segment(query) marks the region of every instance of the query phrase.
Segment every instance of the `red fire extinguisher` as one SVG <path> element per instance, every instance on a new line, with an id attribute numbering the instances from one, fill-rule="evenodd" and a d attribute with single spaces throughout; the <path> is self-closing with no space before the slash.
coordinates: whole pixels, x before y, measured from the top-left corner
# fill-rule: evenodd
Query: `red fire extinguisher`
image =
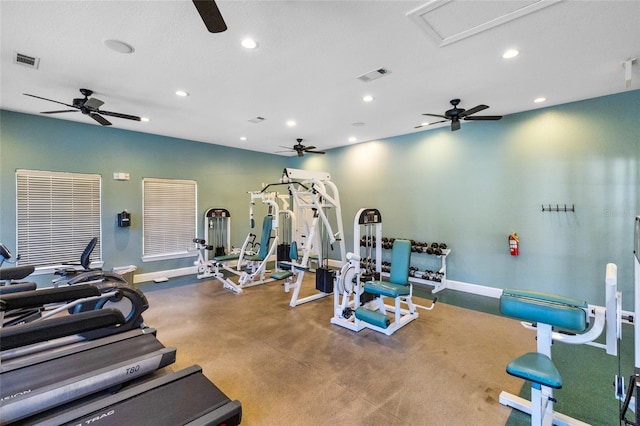
<path id="1" fill-rule="evenodd" d="M 515 232 L 510 235 L 508 239 L 509 241 L 510 255 L 513 256 L 518 256 L 519 254 L 519 239 L 517 233 L 516 234 Z"/>

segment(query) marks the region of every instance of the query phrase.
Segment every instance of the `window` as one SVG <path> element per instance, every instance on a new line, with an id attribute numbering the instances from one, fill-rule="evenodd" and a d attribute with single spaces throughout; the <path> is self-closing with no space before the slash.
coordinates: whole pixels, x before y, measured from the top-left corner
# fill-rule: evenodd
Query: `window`
<path id="1" fill-rule="evenodd" d="M 82 252 L 93 236 L 101 240 L 101 176 L 96 174 L 85 174 L 24 170 L 18 169 L 16 173 L 17 203 L 17 251 L 23 263 L 38 266 L 51 266 L 70 261 L 79 261 Z M 101 245 L 99 241 L 93 252 L 92 259 L 96 260 L 101 259 Z"/>
<path id="2" fill-rule="evenodd" d="M 197 221 L 196 217 L 197 207 L 196 203 L 197 185 L 196 181 L 143 178 L 143 261 L 161 260 L 171 258 L 191 256 L 195 255 L 187 250 L 193 245 L 192 241 L 197 235 L 196 227 Z"/>

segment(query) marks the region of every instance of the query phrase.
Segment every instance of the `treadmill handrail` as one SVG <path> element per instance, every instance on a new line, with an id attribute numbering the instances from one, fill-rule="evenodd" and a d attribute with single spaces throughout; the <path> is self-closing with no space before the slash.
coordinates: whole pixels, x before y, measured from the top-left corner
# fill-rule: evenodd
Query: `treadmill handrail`
<path id="1" fill-rule="evenodd" d="M 49 319 L 42 321 L 27 323 L 4 328 L 0 329 L 0 347 L 3 351 L 32 344 L 102 328 L 125 323 L 125 318 L 120 310 L 112 308 L 103 308 L 98 310 L 83 312 L 71 315 Z"/>

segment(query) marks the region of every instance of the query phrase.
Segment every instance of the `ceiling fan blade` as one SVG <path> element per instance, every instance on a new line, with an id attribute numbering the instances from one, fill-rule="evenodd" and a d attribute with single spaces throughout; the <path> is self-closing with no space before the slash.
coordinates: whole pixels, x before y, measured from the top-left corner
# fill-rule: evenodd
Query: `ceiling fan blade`
<path id="1" fill-rule="evenodd" d="M 432 125 L 442 123 L 449 121 L 450 120 L 441 120 L 439 121 L 428 123 L 428 125 Z"/>
<path id="2" fill-rule="evenodd" d="M 214 33 L 223 32 L 227 30 L 226 24 L 214 0 L 192 0 L 195 6 L 209 32 Z"/>
<path id="3" fill-rule="evenodd" d="M 307 150 L 304 152 L 308 153 L 319 154 L 325 154 L 325 152 L 323 151 L 319 151 Z"/>
<path id="4" fill-rule="evenodd" d="M 110 122 L 100 115 L 96 113 L 90 113 L 89 115 L 96 121 L 102 125 L 104 126 L 108 126 L 112 124 L 111 122 Z"/>
<path id="5" fill-rule="evenodd" d="M 432 114 L 426 113 L 421 115 L 437 117 L 447 119 L 445 120 L 449 120 L 451 118 L 444 115 L 436 114 Z"/>
<path id="6" fill-rule="evenodd" d="M 105 103 L 104 102 L 98 99 L 94 98 L 91 98 L 86 101 L 85 101 L 83 106 L 88 108 L 92 110 L 96 110 L 101 106 Z"/>
<path id="7" fill-rule="evenodd" d="M 314 146 L 305 146 L 307 147 L 303 147 L 302 150 L 307 151 L 313 150 L 317 148 Z"/>
<path id="8" fill-rule="evenodd" d="M 465 117 L 464 120 L 479 120 L 477 121 L 486 120 L 499 120 L 503 117 L 502 116 L 498 116 L 496 115 L 494 116 L 477 116 Z"/>
<path id="9" fill-rule="evenodd" d="M 74 105 L 70 105 L 59 101 L 53 100 L 46 98 L 38 96 L 25 93 L 22 94 L 24 95 L 40 99 L 56 103 L 70 107 L 75 108 L 75 106 Z"/>
<path id="10" fill-rule="evenodd" d="M 458 120 L 452 120 L 451 125 L 451 129 L 452 131 L 456 131 L 460 129 L 460 121 Z"/>
<path id="11" fill-rule="evenodd" d="M 477 106 L 467 110 L 459 114 L 459 117 L 463 117 L 471 115 L 488 108 L 490 107 L 486 105 L 477 105 Z"/>
<path id="12" fill-rule="evenodd" d="M 79 110 L 74 109 L 72 110 L 63 110 L 51 111 L 39 112 L 42 114 L 52 114 L 61 113 L 72 112 L 76 112 Z"/>
<path id="13" fill-rule="evenodd" d="M 304 156 L 304 152 L 302 150 L 298 150 L 300 151 L 297 151 L 297 155 L 300 157 L 303 157 Z"/>
<path id="14" fill-rule="evenodd" d="M 114 112 L 109 111 L 99 110 L 98 113 L 103 115 L 132 120 L 137 121 L 141 121 L 141 117 L 131 115 Z"/>

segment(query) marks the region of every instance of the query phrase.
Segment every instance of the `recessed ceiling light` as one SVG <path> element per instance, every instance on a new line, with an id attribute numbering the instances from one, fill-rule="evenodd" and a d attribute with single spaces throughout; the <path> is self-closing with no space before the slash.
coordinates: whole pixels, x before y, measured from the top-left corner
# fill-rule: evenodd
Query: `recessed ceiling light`
<path id="1" fill-rule="evenodd" d="M 519 51 L 515 49 L 510 49 L 506 51 L 505 51 L 502 56 L 503 59 L 511 59 L 519 55 Z"/>
<path id="2" fill-rule="evenodd" d="M 255 49 L 258 45 L 258 43 L 254 40 L 250 38 L 246 38 L 241 41 L 241 45 L 246 48 L 249 49 Z"/>
<path id="3" fill-rule="evenodd" d="M 290 127 L 294 127 L 296 126 L 296 122 L 293 120 L 288 120 L 286 123 L 287 126 Z"/>
<path id="4" fill-rule="evenodd" d="M 177 90 L 175 93 L 176 95 L 181 97 L 185 97 L 189 96 L 189 93 L 185 91 L 181 90 Z"/>
<path id="5" fill-rule="evenodd" d="M 244 137 L 240 137 L 241 142 L 242 141 L 246 141 L 247 139 L 247 138 L 243 136 Z"/>
<path id="6" fill-rule="evenodd" d="M 372 102 L 375 98 L 371 95 L 366 95 L 362 98 L 364 102 Z"/>
<path id="7" fill-rule="evenodd" d="M 119 53 L 128 54 L 132 53 L 135 51 L 134 47 L 122 41 L 110 39 L 106 39 L 108 40 L 103 40 L 103 44 L 110 49 L 115 51 Z"/>
<path id="8" fill-rule="evenodd" d="M 349 136 L 348 141 L 352 143 L 357 141 L 357 138 L 355 137 L 350 137 Z"/>
<path id="9" fill-rule="evenodd" d="M 422 122 L 421 124 L 420 122 L 420 126 L 427 126 L 431 123 L 426 122 Z"/>
<path id="10" fill-rule="evenodd" d="M 533 100 L 534 103 L 541 103 L 546 101 L 546 98 L 544 97 L 539 97 Z"/>
<path id="11" fill-rule="evenodd" d="M 141 120 L 143 122 L 148 122 L 151 120 L 147 117 L 141 117 L 140 121 Z"/>

